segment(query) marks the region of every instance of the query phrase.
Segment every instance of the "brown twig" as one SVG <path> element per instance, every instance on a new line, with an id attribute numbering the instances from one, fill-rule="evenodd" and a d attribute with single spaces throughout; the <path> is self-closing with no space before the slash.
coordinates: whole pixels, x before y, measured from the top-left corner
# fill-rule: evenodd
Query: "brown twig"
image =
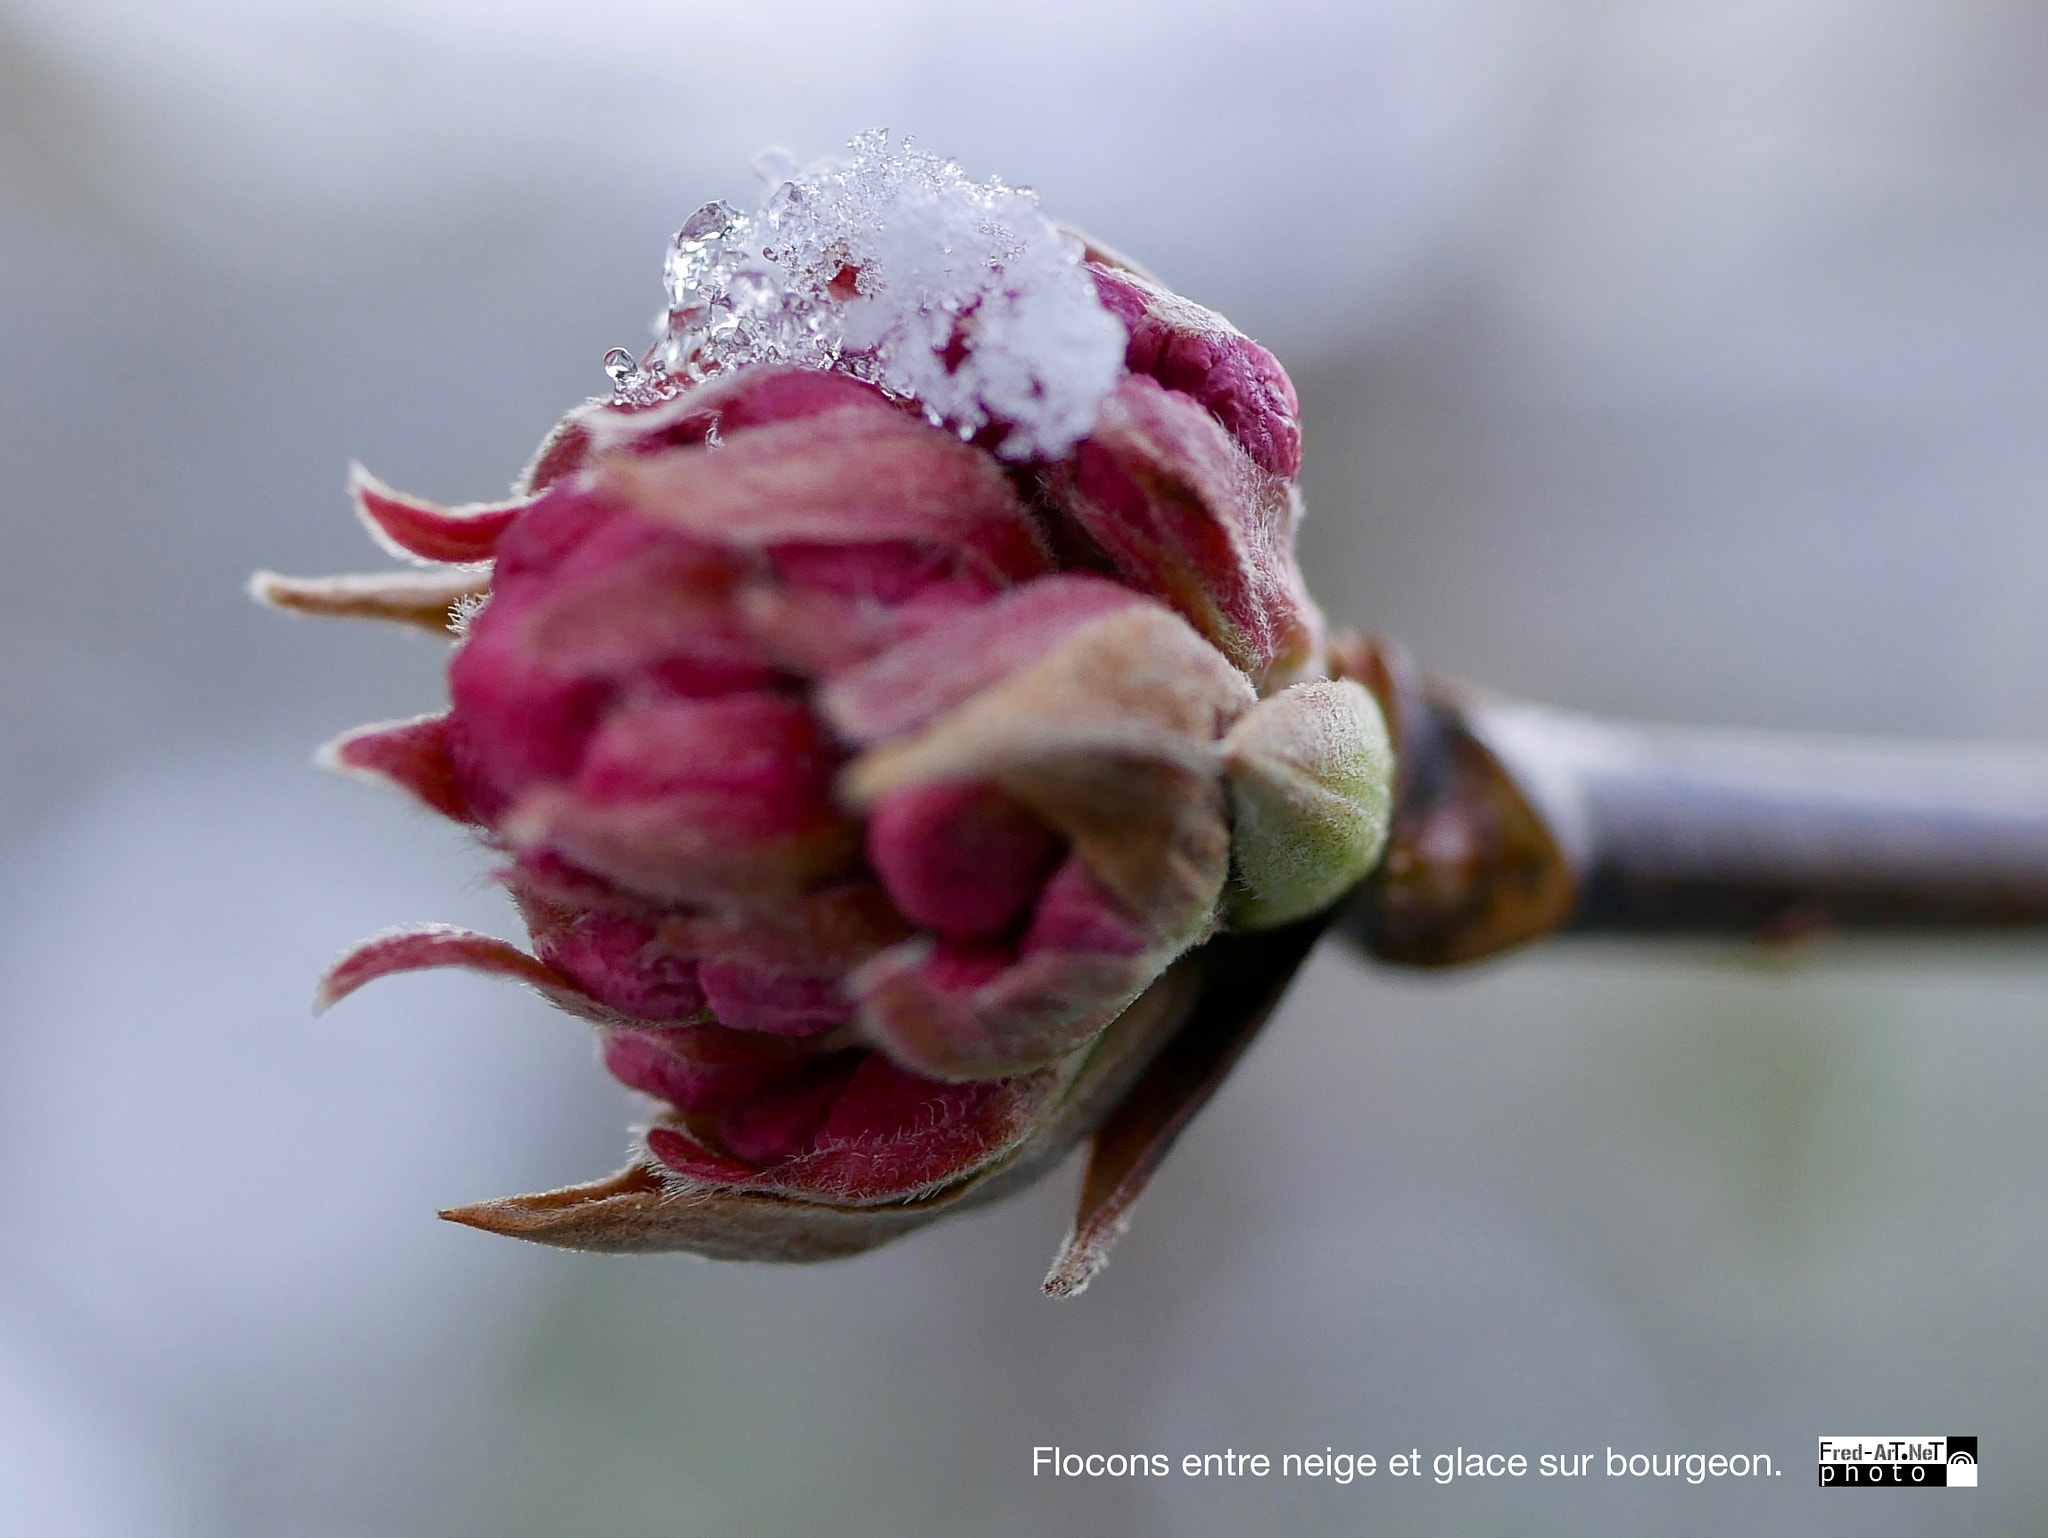
<path id="1" fill-rule="evenodd" d="M 1382 959 L 1433 966 L 1474 959 L 1553 932 L 1683 935 L 1743 934 L 1782 940 L 1820 929 L 1973 931 L 2048 926 L 2048 748 L 1931 744 L 1623 725 L 1534 706 L 1489 701 L 1418 674 L 1397 649 L 1382 641 L 1350 640 L 1340 650 L 1340 665 L 1380 696 L 1403 761 L 1387 858 L 1346 909 L 1344 930 Z"/>

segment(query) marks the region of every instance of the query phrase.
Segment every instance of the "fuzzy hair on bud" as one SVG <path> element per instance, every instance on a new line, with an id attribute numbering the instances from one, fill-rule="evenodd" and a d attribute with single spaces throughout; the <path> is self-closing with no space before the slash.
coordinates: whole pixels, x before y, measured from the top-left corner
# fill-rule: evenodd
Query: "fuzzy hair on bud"
<path id="1" fill-rule="evenodd" d="M 1235 724 L 1223 740 L 1233 831 L 1233 883 L 1228 905 L 1229 923 L 1240 930 L 1262 930 L 1286 925 L 1332 904 L 1374 868 L 1384 847 L 1390 822 L 1394 757 L 1384 717 L 1371 694 L 1354 681 L 1334 680 L 1298 684 L 1260 703 Z"/>

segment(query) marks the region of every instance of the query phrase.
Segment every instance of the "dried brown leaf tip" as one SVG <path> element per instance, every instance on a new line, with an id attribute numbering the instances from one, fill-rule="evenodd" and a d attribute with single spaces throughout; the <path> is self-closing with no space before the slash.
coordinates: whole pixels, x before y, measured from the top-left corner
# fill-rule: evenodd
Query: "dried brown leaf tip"
<path id="1" fill-rule="evenodd" d="M 1373 693 L 1326 677 L 1321 625 L 1293 559 L 1299 439 L 1293 390 L 1272 357 L 1211 313 L 1087 252 L 1018 193 L 866 139 L 852 158 L 794 174 L 756 225 L 716 204 L 676 237 L 668 330 L 648 359 L 615 366 L 615 393 L 571 412 L 507 501 L 445 510 L 356 475 L 356 508 L 379 542 L 425 568 L 381 578 L 258 581 L 258 597 L 303 611 L 431 622 L 453 636 L 447 713 L 350 732 L 326 750 L 330 766 L 393 785 L 486 840 L 530 932 L 531 948 L 448 928 L 394 931 L 363 942 L 327 975 L 323 1004 L 386 974 L 453 965 L 517 980 L 592 1024 L 606 1068 L 650 1105 L 632 1164 L 606 1181 L 454 1209 L 456 1222 L 563 1246 L 800 1261 L 854 1253 L 1037 1177 L 1084 1139 L 1098 1139 L 1082 1225 L 1049 1290 L 1078 1291 L 1161 1154 L 1284 987 L 1331 907 L 1372 868 L 1387 832 L 1393 756 Z M 1002 258 L 950 270 L 942 256 L 1007 219 Z"/>
<path id="2" fill-rule="evenodd" d="M 1383 857 L 1345 912 L 1344 925 L 1374 956 L 1396 963 L 1436 967 L 1483 959 L 1557 931 L 1570 919 L 1578 900 L 1579 879 L 1553 831 L 1517 778 L 1471 730 L 1458 686 L 1424 677 L 1403 649 L 1385 638 L 1344 635 L 1331 647 L 1333 671 L 1366 687 L 1380 700 L 1397 752 L 1393 815 Z"/>

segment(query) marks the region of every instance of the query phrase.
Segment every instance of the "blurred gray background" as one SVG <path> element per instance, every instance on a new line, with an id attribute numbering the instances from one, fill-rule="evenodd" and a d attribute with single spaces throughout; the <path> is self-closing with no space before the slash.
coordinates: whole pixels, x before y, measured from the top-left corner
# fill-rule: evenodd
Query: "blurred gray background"
<path id="1" fill-rule="evenodd" d="M 439 704 L 433 644 L 256 612 L 238 593 L 251 566 L 315 573 L 376 565 L 341 495 L 347 459 L 448 501 L 497 495 L 559 411 L 602 386 L 601 354 L 645 335 L 667 232 L 708 197 L 752 198 L 751 156 L 776 143 L 810 158 L 877 124 L 1016 182 L 1271 344 L 1295 372 L 1308 414 L 1311 579 L 1333 613 L 1401 636 L 1430 663 L 1534 698 L 1643 718 L 1904 734 L 2048 738 L 2048 12 L 2019 0 L 1073 0 L 1028 4 L 498 0 L 0 0 L 0 1161 L 0 1532 L 66 1538 L 658 1534 L 1796 1534 L 2017 1533 L 2047 1526 L 2048 948 L 1844 946 L 1761 960 L 1735 948 L 1550 947 L 1461 976 L 1417 980 L 1328 952 L 1158 1181 L 1114 1266 L 1074 1305 L 1036 1296 L 1074 1178 L 863 1260 L 801 1273 L 544 1253 L 435 1222 L 435 1206 L 591 1176 L 616 1164 L 628 1109 L 574 1024 L 507 988 L 447 975 L 392 981 L 314 1023 L 309 983 L 331 954 L 382 924 L 435 918 L 512 931 L 479 857 L 425 817 L 306 769 L 309 747 L 343 727 Z M 1768 1451 L 1777 1481 L 1033 1482 L 1034 1444 L 1079 1450 Z M 1978 1433 L 1984 1482 L 1974 1495 L 1820 1495 L 1809 1482 L 1823 1433 Z"/>

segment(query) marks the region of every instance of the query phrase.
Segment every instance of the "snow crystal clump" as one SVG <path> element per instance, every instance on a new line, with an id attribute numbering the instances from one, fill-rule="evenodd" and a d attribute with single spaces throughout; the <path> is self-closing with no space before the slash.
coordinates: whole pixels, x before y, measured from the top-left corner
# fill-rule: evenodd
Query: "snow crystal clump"
<path id="1" fill-rule="evenodd" d="M 997 453 L 1012 460 L 1062 457 L 1091 431 L 1101 403 L 1120 377 L 1127 339 L 1122 324 L 1104 308 L 1082 263 L 1082 243 L 1045 219 L 1031 190 L 968 180 L 957 163 L 890 143 L 884 130 L 855 137 L 850 156 L 798 168 L 786 155 L 764 157 L 759 168 L 772 189 L 752 215 L 721 202 L 698 209 L 675 236 L 664 268 L 670 308 L 656 320 L 656 348 L 619 388 L 645 394 L 655 369 L 681 383 L 744 364 L 768 362 L 842 371 L 917 402 L 930 420 L 969 438 L 995 426 Z"/>

